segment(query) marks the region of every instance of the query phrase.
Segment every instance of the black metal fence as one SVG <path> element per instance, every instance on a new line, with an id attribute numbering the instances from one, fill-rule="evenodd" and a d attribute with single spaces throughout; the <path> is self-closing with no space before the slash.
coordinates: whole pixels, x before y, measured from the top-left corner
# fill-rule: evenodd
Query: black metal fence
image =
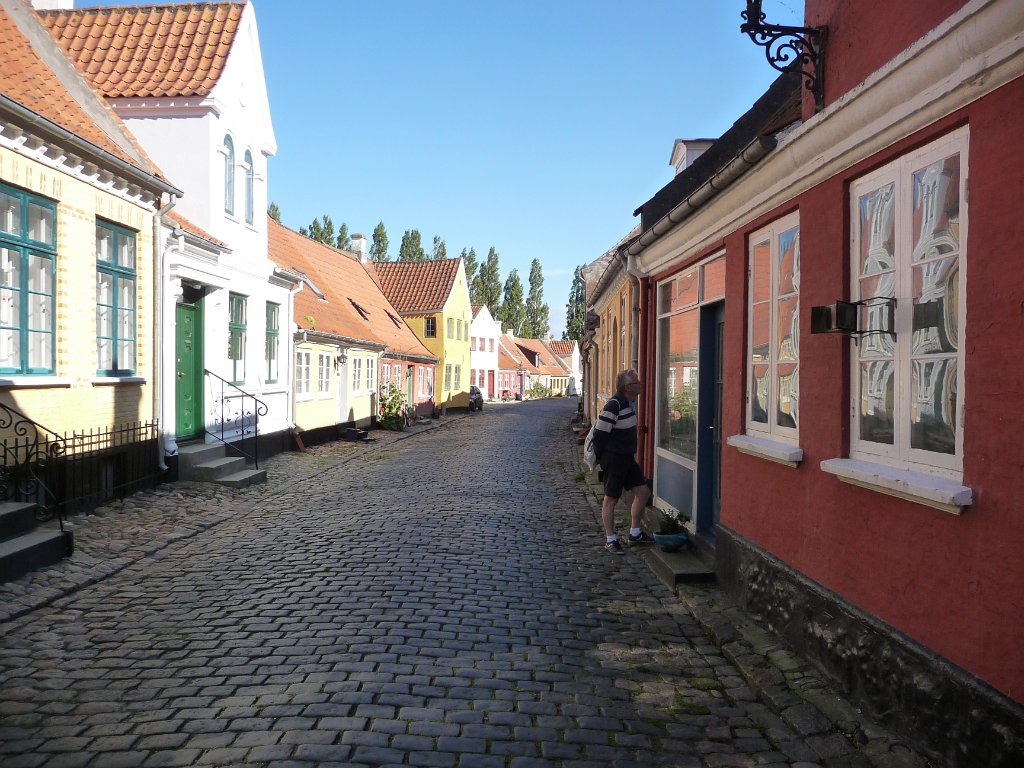
<path id="1" fill-rule="evenodd" d="M 33 502 L 39 505 L 37 517 L 47 520 L 56 514 L 63 521 L 67 515 L 91 510 L 114 498 L 122 498 L 139 490 L 153 487 L 160 481 L 158 421 L 137 422 L 59 434 L 37 424 L 15 410 L 0 404 L 0 500 Z"/>

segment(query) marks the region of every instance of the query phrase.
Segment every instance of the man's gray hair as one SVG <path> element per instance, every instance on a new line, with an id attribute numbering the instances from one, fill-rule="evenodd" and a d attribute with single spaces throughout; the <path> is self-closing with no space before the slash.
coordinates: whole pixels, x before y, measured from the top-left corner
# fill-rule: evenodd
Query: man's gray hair
<path id="1" fill-rule="evenodd" d="M 636 369 L 631 368 L 620 372 L 616 377 L 616 391 L 620 393 L 625 391 L 626 388 L 632 379 L 640 380 Z"/>

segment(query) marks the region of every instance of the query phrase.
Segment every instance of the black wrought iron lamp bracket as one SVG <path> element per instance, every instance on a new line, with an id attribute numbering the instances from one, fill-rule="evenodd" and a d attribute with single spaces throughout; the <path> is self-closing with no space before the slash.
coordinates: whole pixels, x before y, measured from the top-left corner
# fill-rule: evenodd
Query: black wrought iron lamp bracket
<path id="1" fill-rule="evenodd" d="M 895 297 L 871 297 L 857 302 L 837 301 L 831 305 L 811 307 L 811 333 L 840 333 L 852 338 L 856 344 L 862 337 L 872 335 L 887 335 L 895 339 L 895 310 L 897 301 Z M 861 330 L 859 320 L 861 307 L 881 306 L 886 306 L 885 329 Z"/>
<path id="2" fill-rule="evenodd" d="M 741 32 L 748 35 L 755 44 L 764 47 L 768 63 L 778 71 L 784 72 L 799 68 L 805 79 L 805 88 L 813 94 L 816 112 L 823 108 L 823 70 L 826 27 L 799 27 L 779 25 L 765 23 L 765 15 L 761 8 L 762 0 L 747 0 L 747 10 L 740 13 L 744 21 L 740 28 Z"/>

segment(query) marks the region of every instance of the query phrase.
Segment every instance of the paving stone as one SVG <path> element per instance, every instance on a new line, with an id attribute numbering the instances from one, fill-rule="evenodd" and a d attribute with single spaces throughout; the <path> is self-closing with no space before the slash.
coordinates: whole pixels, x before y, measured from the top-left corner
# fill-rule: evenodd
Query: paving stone
<path id="1" fill-rule="evenodd" d="M 37 766 L 52 760 L 91 760 L 89 767 L 212 764 L 293 766 L 414 765 L 441 768 L 609 768 L 811 763 L 848 768 L 923 768 L 927 763 L 895 763 L 897 742 L 847 708 L 799 657 L 728 604 L 714 585 L 691 585 L 677 595 L 662 585 L 636 551 L 612 560 L 603 550 L 599 519 L 600 487 L 577 481 L 579 454 L 566 427 L 576 401 L 554 398 L 493 407 L 471 418 L 451 415 L 413 433 L 381 433 L 374 445 L 329 444 L 267 460 L 268 484 L 240 491 L 184 482 L 141 493 L 76 520 L 76 557 L 0 587 L 0 764 Z M 870 733 L 868 746 L 855 746 L 840 733 Z M 481 456 L 489 457 L 487 474 L 478 472 Z"/>

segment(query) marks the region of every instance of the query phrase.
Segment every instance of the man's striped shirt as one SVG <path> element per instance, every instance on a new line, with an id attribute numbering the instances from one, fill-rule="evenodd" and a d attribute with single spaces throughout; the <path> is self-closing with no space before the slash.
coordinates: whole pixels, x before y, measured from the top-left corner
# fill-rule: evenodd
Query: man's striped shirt
<path id="1" fill-rule="evenodd" d="M 613 453 L 631 455 L 635 454 L 637 449 L 637 418 L 634 405 L 622 394 L 617 394 L 605 403 L 595 426 L 595 451 L 599 457 L 606 451 Z"/>

